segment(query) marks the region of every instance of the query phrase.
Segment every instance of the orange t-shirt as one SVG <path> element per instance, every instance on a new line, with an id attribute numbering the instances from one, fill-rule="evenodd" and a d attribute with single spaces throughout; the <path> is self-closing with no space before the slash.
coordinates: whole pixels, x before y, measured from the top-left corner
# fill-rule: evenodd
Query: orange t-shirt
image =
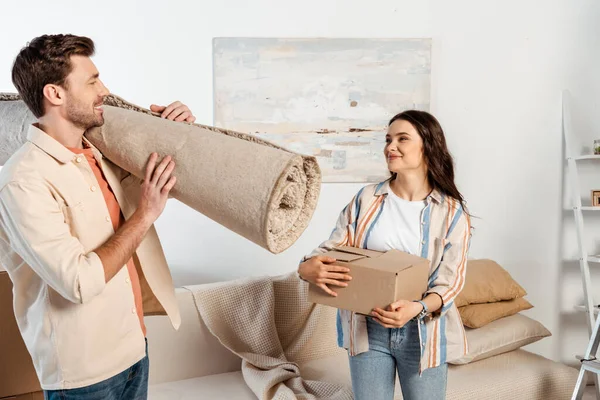
<path id="1" fill-rule="evenodd" d="M 97 180 L 107 206 L 115 233 L 125 221 L 118 203 L 115 196 L 106 179 L 99 164 L 93 155 L 91 148 L 88 147 L 83 149 L 68 148 L 71 152 L 78 154 L 83 154 L 87 160 Z M 127 267 L 133 292 L 137 312 L 143 334 L 146 336 L 146 329 L 143 317 L 143 304 L 141 288 L 138 274 L 132 257 L 127 263 Z M 84 142 L 84 147 L 88 146 Z"/>

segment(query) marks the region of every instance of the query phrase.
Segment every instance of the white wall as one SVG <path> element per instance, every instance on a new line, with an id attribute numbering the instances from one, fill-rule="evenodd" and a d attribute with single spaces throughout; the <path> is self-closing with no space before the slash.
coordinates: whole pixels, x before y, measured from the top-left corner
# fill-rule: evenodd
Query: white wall
<path id="1" fill-rule="evenodd" d="M 13 2 L 3 6 L 0 49 L 0 91 L 13 91 L 9 72 L 13 58 L 24 43 L 38 34 L 68 32 L 91 36 L 97 44 L 96 62 L 107 85 L 113 92 L 142 105 L 179 99 L 190 105 L 201 123 L 212 124 L 212 82 L 211 39 L 218 36 L 283 37 L 434 37 L 432 109 L 444 126 L 457 166 L 457 181 L 477 219 L 471 256 L 496 259 L 529 291 L 529 299 L 536 307 L 527 314 L 543 322 L 555 335 L 531 347 L 545 356 L 571 361 L 573 354 L 582 352 L 585 345 L 584 318 L 569 311 L 581 297 L 577 270 L 561 259 L 574 257 L 574 232 L 568 214 L 562 212 L 562 155 L 560 90 L 570 87 L 575 98 L 574 124 L 584 132 L 599 131 L 600 120 L 595 118 L 600 90 L 599 22 L 600 4 L 595 0 L 418 1 L 378 0 L 366 3 L 358 0 L 316 1 L 222 0 L 217 2 L 107 1 L 95 4 L 73 1 L 41 1 Z M 338 212 L 360 186 L 356 184 L 325 184 L 315 216 L 302 238 L 284 254 L 272 255 L 173 200 L 157 224 L 177 284 L 191 284 L 251 275 L 280 274 L 296 268 L 297 260 L 328 236 Z M 598 219 L 589 228 L 597 231 Z"/>

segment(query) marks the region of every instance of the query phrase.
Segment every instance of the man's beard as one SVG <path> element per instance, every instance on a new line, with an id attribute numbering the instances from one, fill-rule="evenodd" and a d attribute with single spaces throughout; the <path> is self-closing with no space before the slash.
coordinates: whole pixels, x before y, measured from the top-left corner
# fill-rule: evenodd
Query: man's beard
<path id="1" fill-rule="evenodd" d="M 104 122 L 103 114 L 98 114 L 93 107 L 88 106 L 82 103 L 76 103 L 70 102 L 67 107 L 67 118 L 76 126 L 84 130 L 87 130 L 91 128 L 103 126 Z"/>

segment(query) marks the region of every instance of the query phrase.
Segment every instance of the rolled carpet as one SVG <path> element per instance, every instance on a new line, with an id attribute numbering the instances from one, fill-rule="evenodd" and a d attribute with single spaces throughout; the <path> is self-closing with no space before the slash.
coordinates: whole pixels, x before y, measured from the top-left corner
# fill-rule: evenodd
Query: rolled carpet
<path id="1" fill-rule="evenodd" d="M 88 130 L 85 135 L 110 161 L 139 178 L 143 179 L 146 164 L 152 151 L 162 156 L 171 155 L 175 161 L 177 182 L 171 193 L 173 197 L 224 226 L 273 253 L 280 253 L 293 244 L 307 227 L 316 206 L 320 190 L 321 174 L 316 158 L 298 154 L 251 135 L 203 125 L 179 123 L 159 118 L 151 111 L 127 102 L 114 94 L 104 100 L 104 126 Z M 4 164 L 13 153 L 25 142 L 28 128 L 36 119 L 16 94 L 0 93 L 0 165 Z"/>

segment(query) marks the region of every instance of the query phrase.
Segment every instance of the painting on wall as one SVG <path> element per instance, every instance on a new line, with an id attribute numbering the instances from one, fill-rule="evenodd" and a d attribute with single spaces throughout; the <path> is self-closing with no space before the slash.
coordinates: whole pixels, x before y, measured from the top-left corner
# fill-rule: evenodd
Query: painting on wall
<path id="1" fill-rule="evenodd" d="M 214 125 L 220 127 L 253 134 L 296 152 L 316 156 L 322 169 L 324 182 L 378 182 L 389 176 L 383 155 L 387 125 L 390 118 L 399 112 L 408 109 L 430 110 L 431 39 L 311 39 L 215 38 L 213 43 L 214 97 Z"/>

